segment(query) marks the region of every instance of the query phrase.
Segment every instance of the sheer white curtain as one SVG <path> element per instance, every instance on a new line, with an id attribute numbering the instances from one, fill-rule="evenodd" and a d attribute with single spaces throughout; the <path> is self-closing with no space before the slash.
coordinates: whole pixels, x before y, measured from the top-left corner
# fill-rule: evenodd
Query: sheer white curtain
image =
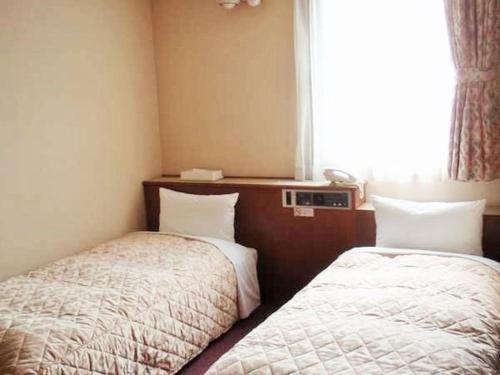
<path id="1" fill-rule="evenodd" d="M 297 171 L 309 171 L 316 178 L 320 177 L 323 169 L 329 167 L 343 169 L 367 180 L 400 181 L 442 178 L 446 165 L 454 79 L 454 70 L 451 59 L 443 3 L 438 0 L 360 0 L 352 1 L 330 0 L 296 0 L 296 21 L 305 17 L 309 23 L 308 31 L 307 48 L 296 40 L 296 54 L 309 54 L 311 81 L 309 85 L 298 86 L 299 111 L 309 107 L 311 113 L 309 119 L 312 126 L 304 128 L 304 121 L 299 119 Z M 311 142 L 312 168 L 302 163 L 300 146 Z M 304 90 L 310 90 L 310 103 L 304 101 Z M 297 69 L 304 68 L 300 61 L 296 60 Z M 304 6 L 308 7 L 308 14 L 303 13 Z M 308 174 L 297 174 L 297 178 L 302 178 Z M 304 132 L 312 139 L 303 137 Z"/>

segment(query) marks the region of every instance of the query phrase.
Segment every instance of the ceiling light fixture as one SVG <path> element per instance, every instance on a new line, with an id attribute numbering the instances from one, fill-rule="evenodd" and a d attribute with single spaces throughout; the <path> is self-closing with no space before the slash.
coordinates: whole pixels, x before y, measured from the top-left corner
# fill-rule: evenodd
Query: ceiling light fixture
<path id="1" fill-rule="evenodd" d="M 225 9 L 230 10 L 234 8 L 242 2 L 242 1 L 253 7 L 260 5 L 261 1 L 262 0 L 217 0 L 218 4 Z"/>

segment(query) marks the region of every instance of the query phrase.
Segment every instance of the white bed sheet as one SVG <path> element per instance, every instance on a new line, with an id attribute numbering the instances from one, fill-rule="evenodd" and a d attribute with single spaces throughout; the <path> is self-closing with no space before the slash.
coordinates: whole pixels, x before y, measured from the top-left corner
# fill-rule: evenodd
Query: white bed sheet
<path id="1" fill-rule="evenodd" d="M 257 273 L 257 263 L 258 255 L 256 250 L 252 248 L 248 248 L 234 242 L 208 237 L 186 235 L 177 233 L 159 232 L 147 232 L 160 235 L 172 235 L 187 238 L 191 238 L 210 243 L 217 247 L 233 264 L 235 270 L 237 281 L 238 309 L 240 320 L 248 317 L 260 304 L 260 291 Z"/>

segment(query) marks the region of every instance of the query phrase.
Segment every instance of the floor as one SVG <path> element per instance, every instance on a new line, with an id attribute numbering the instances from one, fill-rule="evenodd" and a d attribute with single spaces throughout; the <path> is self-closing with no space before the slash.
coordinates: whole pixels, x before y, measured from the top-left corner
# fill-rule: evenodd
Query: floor
<path id="1" fill-rule="evenodd" d="M 262 305 L 248 318 L 237 323 L 233 326 L 231 330 L 213 342 L 196 358 L 182 369 L 178 374 L 183 375 L 199 375 L 204 374 L 207 369 L 221 356 L 230 349 L 248 333 L 264 320 L 278 308 L 277 306 L 266 305 Z"/>

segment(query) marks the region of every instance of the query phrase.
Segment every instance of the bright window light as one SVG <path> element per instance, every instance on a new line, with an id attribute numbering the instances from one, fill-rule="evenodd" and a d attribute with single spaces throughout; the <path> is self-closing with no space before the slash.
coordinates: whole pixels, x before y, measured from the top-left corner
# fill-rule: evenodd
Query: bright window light
<path id="1" fill-rule="evenodd" d="M 359 0 L 353 1 L 319 0 L 313 33 L 313 54 L 312 58 L 315 162 L 318 173 L 322 168 L 335 167 L 349 171 L 369 180 L 404 180 L 441 178 L 446 165 L 454 79 L 454 69 L 451 58 L 443 2 L 435 0 Z"/>

